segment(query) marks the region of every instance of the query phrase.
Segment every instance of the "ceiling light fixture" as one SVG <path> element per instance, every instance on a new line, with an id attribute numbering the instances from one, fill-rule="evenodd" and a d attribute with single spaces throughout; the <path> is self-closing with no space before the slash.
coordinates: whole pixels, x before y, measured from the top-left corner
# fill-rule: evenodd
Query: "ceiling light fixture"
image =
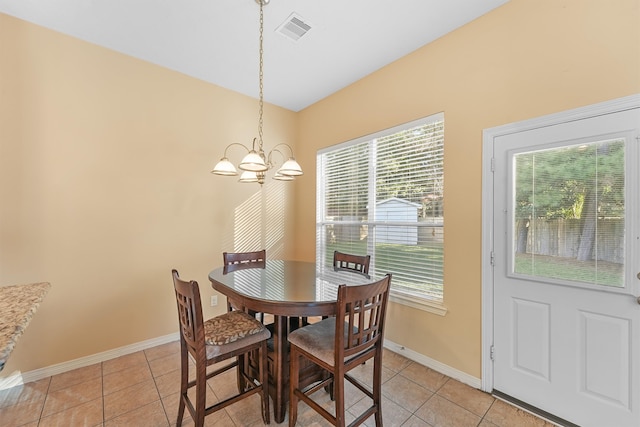
<path id="1" fill-rule="evenodd" d="M 260 5 L 259 26 L 259 104 L 258 137 L 253 139 L 251 149 L 240 143 L 231 143 L 225 148 L 223 157 L 215 166 L 211 173 L 226 176 L 235 176 L 239 173 L 227 157 L 227 152 L 231 146 L 239 146 L 248 152 L 237 166 L 243 171 L 238 182 L 249 183 L 257 182 L 263 185 L 267 171 L 275 166 L 274 153 L 278 153 L 283 159 L 287 159 L 277 171 L 273 177 L 274 180 L 289 181 L 304 173 L 293 156 L 293 149 L 287 144 L 281 143 L 265 154 L 263 146 L 263 31 L 264 24 L 263 13 L 263 6 L 267 5 L 270 0 L 254 0 Z M 287 156 L 278 148 L 288 148 Z"/>

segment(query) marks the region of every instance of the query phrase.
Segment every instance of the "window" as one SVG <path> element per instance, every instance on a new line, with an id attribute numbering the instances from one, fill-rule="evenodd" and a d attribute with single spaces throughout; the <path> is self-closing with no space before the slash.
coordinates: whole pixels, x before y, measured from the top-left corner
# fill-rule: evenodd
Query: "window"
<path id="1" fill-rule="evenodd" d="M 317 264 L 331 267 L 334 250 L 362 255 L 371 254 L 370 272 L 373 278 L 379 278 L 388 272 L 393 273 L 392 294 L 395 300 L 420 305 L 434 303 L 437 307 L 443 298 L 443 183 L 444 114 L 432 116 L 322 150 L 317 154 L 317 227 L 316 244 Z"/>
<path id="2" fill-rule="evenodd" d="M 514 217 L 511 225 L 513 238 L 511 268 L 512 273 L 605 286 L 624 288 L 625 231 L 625 139 L 606 139 L 590 142 L 581 140 L 577 145 L 567 143 L 559 147 L 537 149 L 520 152 L 514 155 Z"/>

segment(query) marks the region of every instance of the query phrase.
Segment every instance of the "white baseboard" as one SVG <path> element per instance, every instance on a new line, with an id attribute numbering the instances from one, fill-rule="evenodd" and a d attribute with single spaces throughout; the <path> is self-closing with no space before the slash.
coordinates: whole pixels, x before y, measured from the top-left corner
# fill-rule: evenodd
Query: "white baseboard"
<path id="1" fill-rule="evenodd" d="M 178 332 L 125 346 L 84 357 L 23 373 L 17 371 L 4 378 L 0 379 L 0 390 L 2 390 L 30 382 L 36 381 L 44 378 L 109 360 L 118 357 L 174 341 L 179 339 Z"/>
<path id="2" fill-rule="evenodd" d="M 52 376 L 105 361 L 170 342 L 179 340 L 178 332 L 167 335 L 155 338 L 69 361 L 23 373 L 17 371 L 4 378 L 0 379 L 0 390 L 6 389 Z M 384 347 L 409 359 L 480 390 L 481 380 L 477 378 L 393 342 L 385 340 Z"/>
<path id="3" fill-rule="evenodd" d="M 481 379 L 475 377 L 435 360 L 414 351 L 403 346 L 385 339 L 384 343 L 384 347 L 409 359 L 452 378 L 477 389 L 481 389 Z"/>

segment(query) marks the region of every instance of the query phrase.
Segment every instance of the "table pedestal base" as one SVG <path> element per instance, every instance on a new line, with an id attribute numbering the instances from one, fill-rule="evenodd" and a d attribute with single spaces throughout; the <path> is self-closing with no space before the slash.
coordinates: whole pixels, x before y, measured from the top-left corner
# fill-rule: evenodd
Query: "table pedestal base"
<path id="1" fill-rule="evenodd" d="M 269 393 L 274 403 L 274 418 L 277 423 L 282 423 L 284 420 L 289 399 L 289 350 L 287 337 L 289 328 L 296 328 L 297 318 L 291 318 L 284 316 L 274 316 L 274 323 L 268 326 L 272 333 L 272 337 L 268 342 Z M 300 366 L 300 384 L 302 387 L 324 379 L 324 371 L 316 365 L 308 362 Z M 257 354 L 252 356 L 248 366 L 249 374 L 254 377 L 258 377 L 258 366 L 256 362 Z M 276 381 L 275 378 L 281 378 L 280 382 Z"/>

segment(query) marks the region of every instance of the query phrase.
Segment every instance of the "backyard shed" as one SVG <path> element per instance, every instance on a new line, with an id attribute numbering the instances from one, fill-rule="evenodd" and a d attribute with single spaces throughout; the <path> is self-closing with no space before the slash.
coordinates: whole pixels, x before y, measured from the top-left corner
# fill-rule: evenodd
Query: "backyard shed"
<path id="1" fill-rule="evenodd" d="M 419 210 L 422 206 L 420 204 L 411 202 L 407 200 L 393 197 L 376 203 L 375 218 L 376 222 L 385 221 L 407 223 L 416 223 L 416 225 L 390 226 L 380 225 L 376 226 L 376 243 L 390 243 L 399 244 L 416 245 L 418 241 L 418 222 Z"/>

